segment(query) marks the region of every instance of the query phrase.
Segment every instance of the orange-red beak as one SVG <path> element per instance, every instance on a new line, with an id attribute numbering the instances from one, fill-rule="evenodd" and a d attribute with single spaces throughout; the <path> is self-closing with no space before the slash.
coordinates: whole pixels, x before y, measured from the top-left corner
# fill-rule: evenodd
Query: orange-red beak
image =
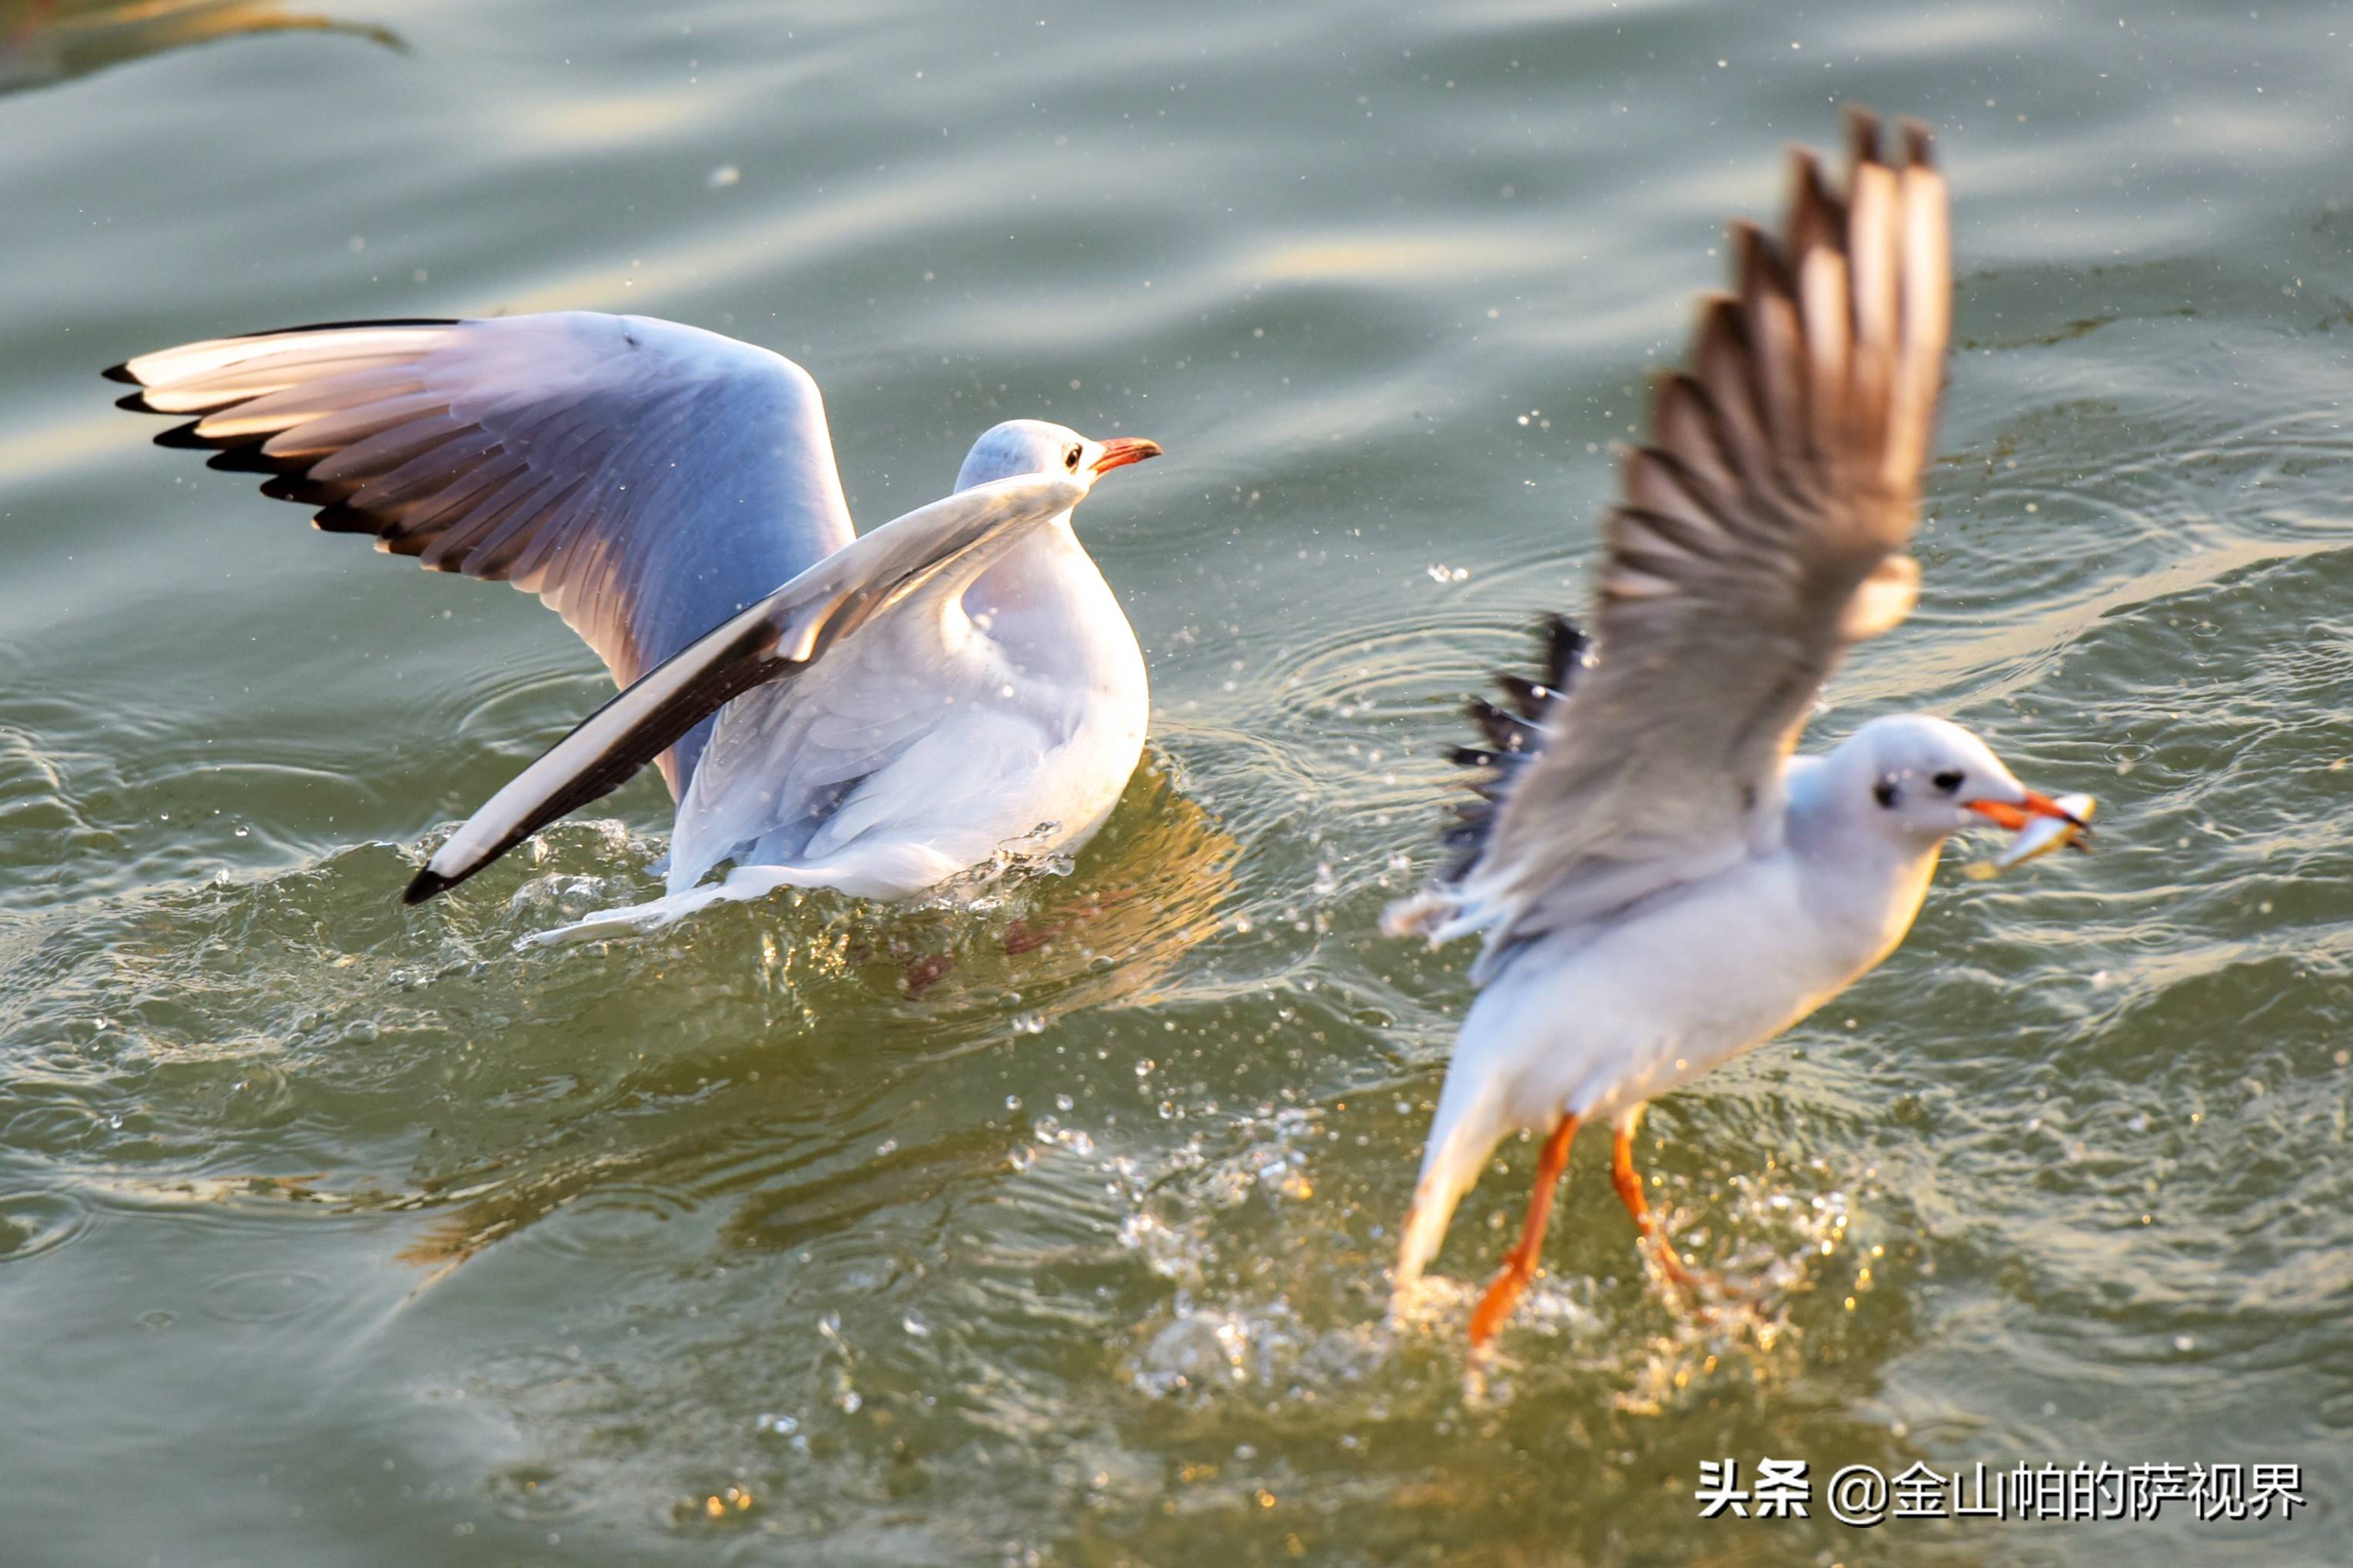
<path id="1" fill-rule="evenodd" d="M 1982 799 L 1964 803 L 1968 808 L 1986 816 L 2003 827 L 2015 831 L 2024 827 L 2031 817 L 2038 816 L 2063 820 L 2085 831 L 2089 831 L 2084 821 L 2061 806 L 2049 796 L 2029 790 L 2021 805 Z"/>
<path id="2" fill-rule="evenodd" d="M 1102 455 L 1093 466 L 1093 473 L 1100 476 L 1114 468 L 1162 455 L 1164 450 L 1156 442 L 1145 438 L 1120 437 L 1104 442 Z"/>

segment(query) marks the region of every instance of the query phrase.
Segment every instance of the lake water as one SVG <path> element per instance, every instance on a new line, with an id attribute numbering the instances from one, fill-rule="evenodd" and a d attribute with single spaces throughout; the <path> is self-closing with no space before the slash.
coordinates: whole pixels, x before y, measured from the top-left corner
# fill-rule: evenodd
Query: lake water
<path id="1" fill-rule="evenodd" d="M 1541 5 L 501 5 L 325 0 L 338 29 L 253 5 L 0 5 L 0 1558 L 16 1565 L 838 1563 L 2341 1563 L 2353 1558 L 2353 995 L 2352 188 L 2353 16 L 2334 6 Z M 1915 705 L 1978 727 L 2030 783 L 2102 797 L 2101 848 L 1981 886 L 1947 868 L 1906 947 L 1820 1016 L 1653 1110 L 1641 1142 L 1687 1250 L 1754 1291 L 1740 1331 L 1696 1325 L 1644 1278 L 1594 1139 L 1574 1163 L 1539 1283 L 1483 1395 L 1463 1386 L 1460 1318 L 1516 1224 L 1535 1149 L 1507 1145 L 1440 1261 L 1467 1296 L 1402 1342 L 1381 1327 L 1392 1242 L 1467 986 L 1462 963 L 1373 936 L 1378 908 L 1429 865 L 1459 702 L 1549 608 L 1582 606 L 1611 458 L 1722 265 L 1721 221 L 1778 208 L 1784 144 L 1832 142 L 1847 100 L 1932 121 L 1957 195 L 1957 336 L 1914 618 L 1840 675 L 1815 738 Z M 650 775 L 429 908 L 396 904 L 418 840 L 470 811 L 607 689 L 591 655 L 523 596 L 387 561 L 148 439 L 95 373 L 132 352 L 315 320 L 576 307 L 673 316 L 786 352 L 824 384 L 854 510 L 869 525 L 941 493 L 981 426 L 1019 414 L 1162 440 L 1170 457 L 1109 484 L 1079 521 L 1140 629 L 1156 687 L 1151 762 L 1098 845 L 970 910 L 881 910 L 828 894 L 724 910 L 650 939 L 518 955 L 515 936 L 650 889 L 669 812 Z M 2306 1505 L 2288 1521 L 2064 1523 L 1698 1520 L 1699 1462 L 1725 1457 L 1878 1466 L 2300 1462 Z"/>

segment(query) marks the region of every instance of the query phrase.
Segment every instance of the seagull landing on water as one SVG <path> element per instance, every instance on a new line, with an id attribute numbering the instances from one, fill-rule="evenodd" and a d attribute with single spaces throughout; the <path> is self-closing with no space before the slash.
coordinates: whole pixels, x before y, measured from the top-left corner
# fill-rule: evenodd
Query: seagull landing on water
<path id="1" fill-rule="evenodd" d="M 1552 1195 L 1580 1124 L 1611 1121 L 1616 1190 L 1671 1279 L 1694 1283 L 1649 1214 L 1630 1142 L 1642 1106 L 1799 1020 L 1887 957 L 1913 924 L 1946 837 L 1987 818 L 2015 829 L 2044 817 L 2079 833 L 2082 815 L 2026 788 L 1978 739 L 1942 719 L 1912 714 L 1872 721 L 1821 757 L 1791 754 L 1817 693 L 1848 645 L 1894 626 L 1913 605 L 1919 571 L 1907 554 L 1940 386 L 1951 307 L 1947 195 L 1924 131 L 1906 126 L 1896 162 L 1883 161 L 1875 121 L 1855 115 L 1852 176 L 1842 198 L 1828 190 L 1812 158 L 1799 153 L 1788 228 L 1780 247 L 1746 225 L 1736 230 L 1737 295 L 1706 303 L 1689 371 L 1659 382 L 1650 445 L 1627 457 L 1623 499 L 1605 523 L 1596 659 L 1567 622 L 1554 622 L 1543 679 L 1504 679 L 1514 710 L 1474 704 L 1487 744 L 1456 757 L 1482 773 L 1450 868 L 1418 897 L 1391 908 L 1384 929 L 1445 939 L 1484 932 L 1472 978 L 1481 988 L 1455 1046 L 1402 1237 L 1394 1280 L 1400 1314 L 1464 1194 L 1503 1137 L 1524 1129 L 1546 1135 L 1521 1238 L 1471 1319 L 1474 1353 L 1489 1345 L 1535 1270 Z"/>
<path id="2" fill-rule="evenodd" d="M 1037 856 L 1077 847 L 1106 819 L 1139 760 L 1149 710 L 1145 663 L 1119 603 L 1071 528 L 1071 512 L 1104 472 L 1159 454 L 1150 440 L 1091 440 L 1056 424 L 1014 420 L 981 436 L 948 497 L 858 536 L 848 515 L 816 383 L 790 360 L 733 340 L 659 320 L 577 312 L 494 320 L 353 322 L 198 342 L 137 357 L 106 374 L 140 387 L 124 407 L 193 417 L 157 441 L 213 451 L 212 467 L 270 474 L 264 493 L 319 507 L 318 528 L 375 535 L 378 549 L 535 594 L 579 633 L 625 689 L 490 800 L 434 854 L 404 895 L 413 904 L 461 882 L 544 825 L 602 796 L 655 761 L 678 802 L 664 899 L 565 928 L 573 932 L 657 925 L 716 899 L 751 898 L 788 884 L 887 900 L 923 892 L 1009 849 Z M 736 865 L 723 883 L 695 886 L 725 859 Z"/>

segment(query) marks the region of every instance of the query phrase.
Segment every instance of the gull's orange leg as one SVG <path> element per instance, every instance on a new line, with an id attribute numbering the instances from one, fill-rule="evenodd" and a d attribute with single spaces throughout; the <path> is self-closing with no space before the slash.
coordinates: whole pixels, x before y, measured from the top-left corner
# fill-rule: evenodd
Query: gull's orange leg
<path id="1" fill-rule="evenodd" d="M 1535 1272 L 1556 1187 L 1566 1168 L 1570 1144 L 1577 1127 L 1577 1117 L 1569 1113 L 1556 1127 L 1544 1146 L 1520 1239 L 1488 1288 L 1471 1320 L 1470 1342 L 1473 1353 L 1482 1352 L 1506 1321 Z"/>
<path id="2" fill-rule="evenodd" d="M 1644 1241 L 1655 1246 L 1663 1269 L 1670 1280 L 1695 1300 L 1699 1292 L 1697 1280 L 1683 1263 L 1670 1241 L 1662 1234 L 1658 1221 L 1648 1207 L 1642 1177 L 1633 1165 L 1630 1129 L 1621 1126 L 1616 1130 L 1613 1142 L 1612 1177 L 1616 1190 Z"/>

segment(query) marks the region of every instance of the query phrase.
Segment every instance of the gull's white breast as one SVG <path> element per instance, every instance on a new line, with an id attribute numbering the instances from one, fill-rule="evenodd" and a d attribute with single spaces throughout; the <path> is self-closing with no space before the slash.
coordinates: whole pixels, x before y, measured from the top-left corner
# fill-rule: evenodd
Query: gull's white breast
<path id="1" fill-rule="evenodd" d="M 1586 1119 L 1609 1116 L 1670 1091 L 1802 1018 L 1877 963 L 1902 939 L 1919 906 L 1935 855 L 1890 857 L 1883 865 L 1841 864 L 1834 872 L 1789 845 L 1598 922 L 1549 932 L 1515 950 L 1470 1012 L 1450 1074 L 1473 1083 L 1492 1073 L 1505 1082 L 1509 1114 L 1523 1128 L 1547 1130 L 1564 1108 Z"/>

